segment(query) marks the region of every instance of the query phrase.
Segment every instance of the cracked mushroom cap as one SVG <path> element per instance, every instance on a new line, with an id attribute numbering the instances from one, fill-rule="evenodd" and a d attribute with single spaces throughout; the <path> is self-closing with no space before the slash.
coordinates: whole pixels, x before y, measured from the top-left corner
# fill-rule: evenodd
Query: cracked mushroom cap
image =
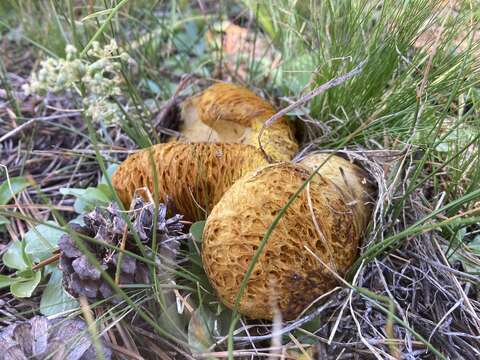
<path id="1" fill-rule="evenodd" d="M 252 272 L 239 305 L 239 312 L 251 318 L 260 319 L 272 319 L 274 307 L 279 309 L 286 320 L 293 319 L 316 298 L 336 286 L 337 281 L 331 270 L 342 276 L 356 259 L 361 238 L 366 223 L 357 219 L 358 213 L 352 209 L 353 205 L 335 182 L 341 177 L 355 176 L 350 182 L 359 181 L 356 170 L 339 170 L 345 167 L 357 167 L 334 155 L 328 162 L 324 174 L 320 171 L 287 210 L 273 231 Z M 203 237 L 203 264 L 209 278 L 219 297 L 226 306 L 233 307 L 243 278 L 255 253 L 267 230 L 288 200 L 311 175 L 312 165 L 317 164 L 314 159 L 303 164 L 282 163 L 264 166 L 242 177 L 229 189 L 215 207 L 207 220 Z M 365 219 L 370 217 L 371 208 L 366 207 Z M 364 186 L 364 193 L 371 190 Z"/>

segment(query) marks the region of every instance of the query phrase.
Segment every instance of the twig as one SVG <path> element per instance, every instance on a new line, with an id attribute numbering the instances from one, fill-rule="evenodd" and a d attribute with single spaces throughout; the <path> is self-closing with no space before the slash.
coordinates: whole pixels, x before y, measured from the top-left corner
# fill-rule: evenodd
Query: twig
<path id="1" fill-rule="evenodd" d="M 265 151 L 262 144 L 261 140 L 264 130 L 268 127 L 274 122 L 294 109 L 308 102 L 315 97 L 322 93 L 331 88 L 339 85 L 353 77 L 357 75 L 362 71 L 365 64 L 368 61 L 365 59 L 357 66 L 349 72 L 336 78 L 330 80 L 316 88 L 288 106 L 278 112 L 268 119 L 263 125 L 259 133 L 258 138 L 259 147 L 267 159 L 271 159 Z"/>
<path id="2" fill-rule="evenodd" d="M 52 205 L 32 204 L 24 204 L 26 205 L 20 204 L 19 205 L 13 204 L 10 204 L 6 205 L 0 205 L 0 209 L 16 209 L 20 208 L 27 209 L 41 209 L 39 210 L 51 209 L 68 212 L 74 212 L 75 210 L 73 206 Z"/>
<path id="3" fill-rule="evenodd" d="M 32 266 L 32 270 L 36 270 L 44 267 L 59 260 L 60 256 L 60 253 L 57 253 L 42 261 Z"/>
<path id="4" fill-rule="evenodd" d="M 90 333 L 91 339 L 94 346 L 97 358 L 101 360 L 105 360 L 105 356 L 103 350 L 102 345 L 99 339 L 98 332 L 93 314 L 87 299 L 86 297 L 82 295 L 79 298 L 80 307 L 86 322 L 88 326 L 88 332 Z"/>
<path id="5" fill-rule="evenodd" d="M 243 357 L 247 357 L 247 356 L 252 358 L 257 356 L 266 358 L 271 357 L 269 358 L 290 359 L 295 359 L 295 357 L 291 356 L 286 357 L 282 354 L 275 354 L 273 355 L 268 352 L 258 353 L 253 351 L 235 350 L 233 352 L 233 356 Z M 195 358 L 226 358 L 230 355 L 228 351 L 221 352 L 201 353 L 195 354 Z"/>
<path id="6" fill-rule="evenodd" d="M 32 124 L 37 121 L 45 121 L 57 119 L 65 117 L 79 116 L 80 115 L 79 111 L 74 113 L 66 114 L 61 114 L 43 117 L 35 118 L 33 118 L 24 123 L 17 127 L 16 127 L 4 135 L 0 138 L 0 143 L 13 136 L 20 132 L 24 129 L 28 127 Z"/>
<path id="7" fill-rule="evenodd" d="M 112 343 L 108 343 L 107 345 L 116 352 L 120 353 L 128 357 L 129 358 L 137 360 L 144 360 L 144 357 L 141 356 L 135 353 L 130 350 L 126 349 L 126 348 Z"/>
<path id="8" fill-rule="evenodd" d="M 443 264 L 436 261 L 433 261 L 417 254 L 412 251 L 409 251 L 408 254 L 413 257 L 417 258 L 419 260 L 426 262 L 431 265 L 436 269 L 441 269 L 456 275 L 465 279 L 467 279 L 477 283 L 480 283 L 480 276 L 468 273 L 463 271 L 457 270 L 449 266 Z"/>
<path id="9" fill-rule="evenodd" d="M 168 113 L 173 106 L 174 106 L 179 94 L 186 86 L 189 83 L 193 76 L 190 73 L 182 78 L 176 88 L 174 93 L 171 97 L 166 103 L 163 107 L 161 111 L 156 120 L 155 126 L 157 127 L 161 124 Z"/>
<path id="10" fill-rule="evenodd" d="M 116 270 L 115 274 L 115 278 L 114 280 L 117 285 L 119 285 L 120 281 L 121 269 L 121 265 L 123 260 L 123 256 L 125 249 L 127 236 L 128 234 L 128 227 L 129 226 L 125 225 L 120 246 L 118 257 L 118 261 Z"/>

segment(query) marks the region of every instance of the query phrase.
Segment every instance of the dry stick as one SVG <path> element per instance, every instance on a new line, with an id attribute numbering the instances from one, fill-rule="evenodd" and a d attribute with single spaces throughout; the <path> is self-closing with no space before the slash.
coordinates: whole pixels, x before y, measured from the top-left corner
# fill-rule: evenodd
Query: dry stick
<path id="1" fill-rule="evenodd" d="M 282 316 L 277 306 L 273 305 L 274 312 L 272 328 L 272 333 L 276 335 L 272 336 L 271 342 L 271 346 L 272 350 L 269 350 L 270 354 L 269 359 L 273 356 L 281 354 L 282 346 L 282 337 L 280 334 L 280 332 L 282 328 Z M 277 348 L 277 350 L 274 349 Z M 253 346 L 253 341 L 252 344 Z"/>
<path id="2" fill-rule="evenodd" d="M 59 260 L 60 256 L 60 253 L 55 253 L 57 254 L 54 254 L 48 258 L 32 266 L 31 270 L 37 270 L 46 266 Z"/>
<path id="3" fill-rule="evenodd" d="M 124 327 L 122 324 L 122 319 L 115 324 L 115 325 L 122 339 L 124 345 L 127 349 L 136 354 L 140 357 L 140 354 L 135 342 L 129 333 Z M 115 317 L 112 318 L 115 319 Z"/>
<path id="4" fill-rule="evenodd" d="M 298 328 L 308 322 L 312 320 L 320 314 L 327 308 L 331 306 L 332 302 L 330 301 L 325 302 L 322 306 L 316 309 L 311 313 L 295 322 L 284 327 L 277 333 L 272 333 L 267 335 L 251 336 L 250 337 L 244 336 L 234 336 L 235 341 L 248 341 L 252 340 L 257 341 L 270 339 L 275 336 L 283 335 Z M 217 344 L 221 343 L 227 337 L 223 337 Z"/>
<path id="5" fill-rule="evenodd" d="M 118 353 L 120 353 L 126 356 L 131 359 L 140 360 L 144 360 L 144 357 L 143 357 L 132 351 L 126 348 L 112 343 L 108 343 L 108 346 L 113 350 Z"/>
<path id="6" fill-rule="evenodd" d="M 349 301 L 349 297 L 347 297 L 340 309 L 339 315 L 338 315 L 336 320 L 334 324 L 329 337 L 327 341 L 327 345 L 331 345 L 335 336 L 340 322 L 343 318 L 343 314 L 347 305 Z"/>
<path id="7" fill-rule="evenodd" d="M 274 359 L 278 358 L 279 359 L 296 359 L 293 357 L 286 357 L 282 354 L 272 354 L 268 352 L 259 352 L 251 351 L 237 350 L 233 351 L 232 355 L 235 356 L 241 357 L 241 356 L 245 357 L 247 356 L 251 358 L 258 357 Z M 195 354 L 195 357 L 202 359 L 203 358 L 225 358 L 229 357 L 230 352 L 226 351 L 221 351 L 223 352 L 219 352 L 203 353 Z"/>
<path id="8" fill-rule="evenodd" d="M 349 296 L 348 294 L 347 300 L 352 318 L 357 328 L 357 332 L 361 341 L 367 348 L 376 358 L 381 360 L 382 358 L 378 352 L 367 340 L 362 333 L 360 324 L 356 316 L 356 313 L 352 305 L 352 300 L 354 292 L 354 287 L 357 282 L 358 278 L 361 272 L 361 268 L 359 268 L 354 277 L 352 281 L 352 287 L 350 287 Z M 311 254 L 323 265 L 337 278 L 346 284 L 347 282 L 343 280 L 341 276 L 340 276 L 335 272 L 330 269 L 321 261 L 319 257 L 315 254 L 306 246 L 303 247 Z M 384 351 L 380 349 L 382 351 L 382 355 L 389 356 Z"/>
<path id="9" fill-rule="evenodd" d="M 174 106 L 179 94 L 186 86 L 189 83 L 193 76 L 192 74 L 188 74 L 182 78 L 180 82 L 177 86 L 174 93 L 171 97 L 166 103 L 162 109 L 156 120 L 156 122 L 155 126 L 156 126 L 160 125 L 172 107 Z"/>
<path id="10" fill-rule="evenodd" d="M 472 318 L 476 320 L 474 323 L 478 334 L 480 334 L 480 319 L 478 315 L 465 292 L 460 284 L 456 276 L 450 275 L 457 289 L 461 295 L 467 308 L 468 308 L 470 314 Z M 434 243 L 438 250 L 441 255 L 441 257 L 445 264 L 449 265 L 449 262 L 437 241 L 434 237 Z M 464 213 L 473 212 L 471 210 Z"/>
<path id="11" fill-rule="evenodd" d="M 92 310 L 90 306 L 86 297 L 82 295 L 79 298 L 80 307 L 84 317 L 85 321 L 88 326 L 88 331 L 90 334 L 92 344 L 93 343 L 97 358 L 101 360 L 105 360 L 105 356 L 104 354 L 102 345 L 99 339 L 94 317 L 92 313 Z"/>
<path id="12" fill-rule="evenodd" d="M 388 286 L 382 271 L 381 270 L 379 265 L 377 259 L 375 259 L 375 264 L 379 272 L 380 281 L 383 285 L 385 290 L 392 302 L 391 306 L 396 305 L 392 308 L 397 308 L 402 317 L 404 322 L 408 324 L 408 319 L 405 315 L 404 311 L 400 305 L 391 292 Z M 393 328 L 393 322 L 389 321 L 386 325 L 386 332 L 389 337 L 389 340 L 395 339 Z M 395 358 L 400 358 L 400 354 L 398 348 L 392 340 L 389 344 L 391 351 Z M 408 338 L 411 342 L 410 336 Z M 430 342 L 430 337 L 428 341 Z"/>
<path id="13" fill-rule="evenodd" d="M 313 360 L 311 356 L 309 355 L 305 349 L 305 346 L 312 346 L 308 344 L 301 344 L 295 337 L 295 336 L 290 333 L 288 335 L 290 339 L 297 347 L 302 353 L 303 354 L 302 358 L 303 358 L 306 360 Z M 282 347 L 283 352 L 284 351 L 286 350 L 285 347 Z"/>
<path id="14" fill-rule="evenodd" d="M 477 283 L 480 283 L 480 276 L 468 273 L 458 270 L 455 269 L 448 265 L 448 266 L 435 261 L 433 261 L 427 258 L 422 257 L 417 254 L 410 251 L 408 254 L 413 257 L 420 259 L 431 265 L 437 269 L 441 269 L 451 273 L 468 280 L 473 281 Z M 443 256 L 442 259 L 443 261 Z"/>
<path id="15" fill-rule="evenodd" d="M 378 303 L 375 303 L 375 300 L 379 299 L 390 303 L 390 308 L 392 307 L 392 301 L 387 297 L 375 293 L 367 289 L 353 285 L 355 282 L 356 277 L 360 272 L 361 268 L 359 268 L 351 284 L 348 282 L 332 270 L 328 265 L 323 262 L 319 256 L 306 246 L 303 247 L 313 256 L 338 280 L 352 290 L 349 295 L 351 304 L 351 298 L 354 290 L 358 292 L 361 296 L 365 297 L 371 301 L 384 312 L 390 310 L 388 314 L 388 321 L 392 321 L 395 320 L 408 330 L 419 340 L 433 353 L 438 356 L 436 358 L 446 359 L 436 348 L 432 346 L 430 342 L 424 338 L 417 332 L 392 313 L 394 309 L 390 309 L 385 308 Z M 375 350 L 371 349 L 368 341 L 363 336 L 359 330 L 359 335 L 362 341 L 369 349 L 369 350 L 374 352 Z M 357 320 L 352 306 L 350 305 L 352 317 L 359 329 L 360 329 L 360 325 Z M 388 341 L 395 340 L 395 338 L 391 339 L 384 339 Z M 363 266 L 363 260 L 361 266 Z"/>
<path id="16" fill-rule="evenodd" d="M 128 233 L 128 225 L 125 225 L 120 245 L 120 249 L 118 257 L 117 267 L 116 268 L 114 282 L 118 285 L 120 284 L 121 266 L 123 259 Z"/>
<path id="17" fill-rule="evenodd" d="M 26 122 L 16 127 L 4 135 L 0 138 L 0 143 L 13 136 L 20 132 L 31 125 L 32 124 L 37 121 L 45 121 L 63 118 L 64 117 L 71 117 L 78 116 L 80 115 L 79 111 L 74 113 L 66 114 L 61 114 L 49 116 L 34 118 L 30 119 Z"/>
<path id="18" fill-rule="evenodd" d="M 362 62 L 349 72 L 336 78 L 330 80 L 316 88 L 288 106 L 278 112 L 269 118 L 263 125 L 259 133 L 258 138 L 259 147 L 267 159 L 271 160 L 271 159 L 264 149 L 261 140 L 261 138 L 265 129 L 292 110 L 308 102 L 314 98 L 327 90 L 331 88 L 339 85 L 353 77 L 357 75 L 362 71 L 365 64 L 367 61 L 365 58 Z"/>

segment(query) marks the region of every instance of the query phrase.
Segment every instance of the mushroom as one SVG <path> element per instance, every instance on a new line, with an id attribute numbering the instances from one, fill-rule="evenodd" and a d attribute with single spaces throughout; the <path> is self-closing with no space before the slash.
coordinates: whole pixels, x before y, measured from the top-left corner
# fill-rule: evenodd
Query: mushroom
<path id="1" fill-rule="evenodd" d="M 258 136 L 263 125 L 276 111 L 270 104 L 248 89 L 229 83 L 216 83 L 201 93 L 186 100 L 182 105 L 182 118 L 186 125 L 183 130 L 187 140 L 195 142 L 171 142 L 164 144 L 158 144 L 129 156 L 119 167 L 114 174 L 112 180 L 113 185 L 124 205 L 128 207 L 136 189 L 146 187 L 153 193 L 153 174 L 155 169 L 158 182 L 159 200 L 164 202 L 170 198 L 176 210 L 183 213 L 187 219 L 193 220 L 205 217 L 229 187 L 239 178 L 247 172 L 267 163 L 264 153 L 259 150 Z M 289 123 L 285 118 L 280 118 L 270 126 L 266 127 L 262 135 L 262 146 L 269 158 L 278 161 L 291 160 L 298 147 Z M 202 130 L 204 125 L 214 130 L 215 134 L 208 134 Z M 224 141 L 220 143 L 205 143 L 210 137 Z M 198 129 L 201 133 L 200 138 L 194 135 Z M 154 161 L 150 161 L 150 151 Z"/>
<path id="2" fill-rule="evenodd" d="M 209 215 L 204 229 L 202 251 L 204 268 L 221 301 L 230 309 L 234 306 L 240 285 L 253 257 L 268 229 L 289 199 L 310 176 L 316 167 L 327 161 L 286 211 L 268 239 L 248 281 L 238 308 L 239 313 L 255 319 L 271 319 L 275 308 L 279 309 L 285 319 L 293 319 L 313 300 L 333 288 L 337 284 L 335 273 L 342 277 L 357 257 L 358 248 L 371 214 L 373 189 L 369 184 L 366 173 L 357 166 L 336 155 L 329 158 L 323 154 L 308 157 L 299 163 L 280 163 L 263 166 L 243 176 L 226 192 Z"/>
<path id="3" fill-rule="evenodd" d="M 320 169 L 287 209 L 271 234 L 253 270 L 239 304 L 239 312 L 251 318 L 272 319 L 274 308 L 278 308 L 286 319 L 294 319 L 312 300 L 337 285 L 336 276 L 343 276 L 356 258 L 361 239 L 371 216 L 374 191 L 365 172 L 358 166 L 336 155 L 311 154 L 298 163 L 290 162 L 298 147 L 289 124 L 283 117 L 264 129 L 262 145 L 268 157 L 268 162 L 260 148 L 258 136 L 267 119 L 276 113 L 272 106 L 246 88 L 220 82 L 182 104 L 182 112 L 187 124 L 203 123 L 215 131 L 215 138 L 227 143 L 195 143 L 173 142 L 153 146 L 128 157 L 114 173 L 112 182 L 124 205 L 128 206 L 137 188 L 146 187 L 154 192 L 154 179 L 158 180 L 158 199 L 164 202 L 170 197 L 177 211 L 184 214 L 188 220 L 199 220 L 209 213 L 204 231 L 202 255 L 205 270 L 221 301 L 228 307 L 233 307 L 244 276 L 265 234 L 278 214 L 288 201 L 320 165 Z"/>
<path id="4" fill-rule="evenodd" d="M 176 142 L 164 144 L 159 144 L 142 150 L 130 156 L 117 168 L 112 178 L 112 183 L 123 204 L 128 207 L 132 200 L 137 189 L 146 187 L 154 195 L 154 178 L 158 179 L 157 184 L 158 200 L 164 203 L 170 200 L 176 211 L 184 215 L 186 219 L 194 221 L 205 217 L 232 184 L 246 173 L 267 163 L 261 152 L 251 145 L 238 144 L 198 143 L 189 144 Z"/>
<path id="5" fill-rule="evenodd" d="M 266 121 L 277 112 L 272 105 L 261 98 L 251 91 L 243 87 L 228 83 L 218 83 L 211 86 L 198 95 L 190 98 L 182 103 L 182 118 L 185 124 L 182 130 L 186 140 L 201 141 L 217 141 L 227 143 L 238 143 L 249 144 L 259 148 L 259 134 Z M 291 125 L 286 118 L 282 117 L 264 129 L 261 139 L 262 147 L 271 159 L 275 161 L 290 161 L 298 149 L 298 145 L 295 139 Z M 199 138 L 198 133 L 202 134 Z"/>

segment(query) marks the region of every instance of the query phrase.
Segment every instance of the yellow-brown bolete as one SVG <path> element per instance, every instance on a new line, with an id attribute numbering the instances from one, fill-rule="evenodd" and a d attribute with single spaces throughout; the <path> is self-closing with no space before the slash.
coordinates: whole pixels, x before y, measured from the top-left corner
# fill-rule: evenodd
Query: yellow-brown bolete
<path id="1" fill-rule="evenodd" d="M 370 218 L 373 189 L 364 181 L 367 177 L 363 170 L 338 156 L 332 156 L 314 177 L 287 210 L 270 236 L 253 270 L 239 304 L 239 312 L 251 318 L 271 319 L 275 308 L 279 309 L 285 319 L 293 319 L 313 300 L 334 287 L 337 283 L 334 272 L 342 277 L 357 257 L 361 238 Z M 289 199 L 309 177 L 314 169 L 326 159 L 325 154 L 308 157 L 298 164 L 282 163 L 266 165 L 247 174 L 236 182 L 224 195 L 214 208 L 207 220 L 203 236 L 202 254 L 205 271 L 223 303 L 229 307 L 233 307 L 242 281 L 252 259 L 270 225 Z"/>
<path id="2" fill-rule="evenodd" d="M 188 125 L 182 130 L 186 133 L 186 140 L 215 141 L 227 143 L 241 143 L 259 147 L 258 137 L 264 124 L 276 111 L 271 104 L 261 98 L 251 91 L 243 87 L 228 83 L 218 83 L 211 86 L 198 95 L 187 99 L 182 105 L 182 113 L 183 121 Z M 282 117 L 264 129 L 261 139 L 262 146 L 268 156 L 275 161 L 288 161 L 292 159 L 298 148 L 292 129 L 286 118 Z M 205 135 L 199 138 L 194 132 L 200 129 L 198 124 L 206 125 L 211 132 L 200 132 Z"/>
<path id="3" fill-rule="evenodd" d="M 249 171 L 269 162 L 259 149 L 258 135 L 265 121 L 275 113 L 275 109 L 267 102 L 246 88 L 227 83 L 218 83 L 211 86 L 201 93 L 186 100 L 182 105 L 183 120 L 189 124 L 186 129 L 189 142 L 171 142 L 164 144 L 158 144 L 129 156 L 114 173 L 112 182 L 122 202 L 128 207 L 136 189 L 147 187 L 153 193 L 154 169 L 157 174 L 159 200 L 163 202 L 170 198 L 176 210 L 185 215 L 186 219 L 193 220 L 201 218 L 208 214 L 224 193 L 235 181 Z M 291 160 L 298 148 L 291 126 L 285 118 L 281 118 L 265 130 L 262 136 L 262 145 L 269 158 L 278 161 L 286 161 Z M 215 130 L 214 138 L 220 138 L 223 143 L 212 143 L 198 142 L 192 131 L 202 129 L 193 125 L 197 123 L 205 124 Z M 203 132 L 200 140 L 206 140 L 208 135 Z M 237 129 L 236 136 L 232 135 L 232 128 Z"/>
<path id="4" fill-rule="evenodd" d="M 202 257 L 205 270 L 221 301 L 228 307 L 233 306 L 244 275 L 269 226 L 282 208 L 318 165 L 325 163 L 297 199 L 289 207 L 272 233 L 255 266 L 239 304 L 239 312 L 251 318 L 272 319 L 274 308 L 278 308 L 286 319 L 293 319 L 314 299 L 337 285 L 333 271 L 342 276 L 357 257 L 360 240 L 371 216 L 373 190 L 370 186 L 365 171 L 335 154 L 329 158 L 324 154 L 309 155 L 299 163 L 289 163 L 298 148 L 288 121 L 282 118 L 265 129 L 261 141 L 270 162 L 259 149 L 258 136 L 264 122 L 276 112 L 272 106 L 247 89 L 235 85 L 222 83 L 213 85 L 198 95 L 187 100 L 182 107 L 183 118 L 190 124 L 201 122 L 216 131 L 214 138 L 224 143 L 196 143 L 174 142 L 156 145 L 129 156 L 114 173 L 112 182 L 124 205 L 128 207 L 136 189 L 147 186 L 153 194 L 154 177 L 158 180 L 159 200 L 164 202 L 170 198 L 176 210 L 192 221 L 208 215 L 202 247 Z"/>
<path id="5" fill-rule="evenodd" d="M 133 197 L 135 190 L 145 187 L 154 195 L 154 176 L 158 179 L 158 194 L 160 202 L 166 202 L 170 200 L 177 212 L 184 215 L 186 219 L 194 221 L 205 217 L 233 183 L 248 172 L 267 163 L 260 151 L 251 145 L 235 144 L 203 143 L 195 143 L 191 144 L 172 142 L 165 144 L 160 144 L 141 150 L 130 156 L 119 166 L 113 175 L 112 183 L 123 204 L 128 207 Z"/>

